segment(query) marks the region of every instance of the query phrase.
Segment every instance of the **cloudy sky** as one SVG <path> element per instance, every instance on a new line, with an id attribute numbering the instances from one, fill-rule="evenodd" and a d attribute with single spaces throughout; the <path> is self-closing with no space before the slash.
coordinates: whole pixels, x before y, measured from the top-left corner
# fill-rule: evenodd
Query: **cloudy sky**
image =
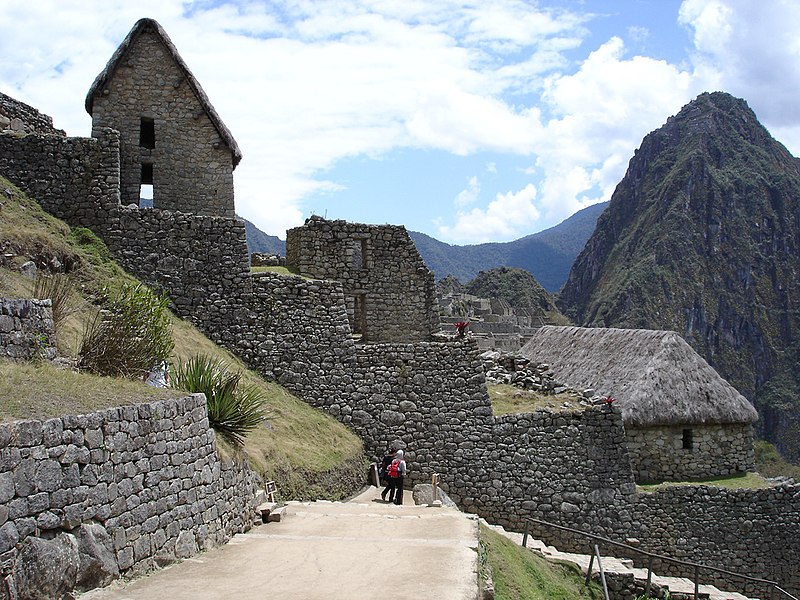
<path id="1" fill-rule="evenodd" d="M 237 212 L 278 237 L 311 214 L 362 222 L 403 224 L 453 244 L 506 241 L 552 226 L 583 207 L 609 198 L 642 138 L 702 91 L 724 90 L 747 100 L 762 122 L 794 155 L 800 155 L 800 7 L 798 0 L 477 0 L 465 3 L 446 0 L 136 0 L 0 0 L 0 90 L 47 113 L 70 135 L 89 136 L 91 120 L 82 107 L 87 89 L 138 18 L 151 16 L 162 24 L 242 148 L 244 159 L 235 172 Z"/>

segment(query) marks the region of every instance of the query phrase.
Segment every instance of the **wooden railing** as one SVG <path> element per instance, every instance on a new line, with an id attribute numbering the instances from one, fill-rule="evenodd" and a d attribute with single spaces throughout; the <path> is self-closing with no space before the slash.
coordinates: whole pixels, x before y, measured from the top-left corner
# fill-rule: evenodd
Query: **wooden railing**
<path id="1" fill-rule="evenodd" d="M 652 583 L 652 569 L 654 560 L 675 564 L 693 570 L 694 594 L 695 600 L 699 600 L 700 571 L 723 574 L 728 578 L 733 578 L 743 580 L 755 588 L 762 589 L 767 593 L 766 598 L 770 600 L 778 600 L 782 599 L 795 600 L 799 599 L 780 587 L 778 583 L 773 581 L 749 576 L 724 569 L 681 560 L 645 551 L 630 545 L 612 540 L 601 536 L 534 518 L 526 518 L 522 546 L 526 547 L 529 534 L 529 524 L 533 523 L 549 528 L 567 532 L 589 540 L 594 543 L 586 580 L 587 584 L 591 576 L 594 560 L 597 559 L 606 600 L 608 600 L 608 595 L 604 572 L 600 557 L 600 544 L 622 548 L 638 557 L 643 557 L 647 558 L 647 580 L 645 592 L 645 596 L 649 596 Z"/>

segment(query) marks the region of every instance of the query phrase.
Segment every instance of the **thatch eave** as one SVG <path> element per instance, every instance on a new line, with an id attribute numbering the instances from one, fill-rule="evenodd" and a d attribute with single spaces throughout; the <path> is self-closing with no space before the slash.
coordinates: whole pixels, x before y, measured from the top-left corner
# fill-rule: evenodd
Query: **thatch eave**
<path id="1" fill-rule="evenodd" d="M 87 94 L 85 102 L 85 107 L 88 114 L 92 115 L 95 95 L 101 93 L 122 63 L 125 56 L 138 36 L 149 30 L 155 32 L 185 76 L 188 83 L 220 136 L 231 151 L 233 169 L 238 165 L 242 158 L 241 150 L 231 133 L 218 114 L 201 86 L 179 54 L 166 32 L 156 20 L 148 18 L 141 18 L 134 26 L 112 56 L 101 73 L 96 77 Z"/>
<path id="2" fill-rule="evenodd" d="M 758 414 L 750 403 L 726 381 L 675 332 L 627 329 L 563 327 L 546 326 L 539 330 L 521 351 L 528 359 L 549 363 L 558 379 L 571 386 L 593 388 L 599 393 L 616 397 L 626 426 L 637 428 L 664 426 L 688 426 L 718 424 L 749 424 L 758 420 Z"/>

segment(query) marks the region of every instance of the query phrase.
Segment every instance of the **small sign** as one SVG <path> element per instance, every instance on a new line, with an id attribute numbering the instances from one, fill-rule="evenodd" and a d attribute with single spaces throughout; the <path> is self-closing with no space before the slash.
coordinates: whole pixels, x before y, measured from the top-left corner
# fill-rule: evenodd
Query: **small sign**
<path id="1" fill-rule="evenodd" d="M 277 491 L 277 487 L 274 481 L 270 481 L 266 482 L 266 490 L 267 494 L 273 494 Z"/>

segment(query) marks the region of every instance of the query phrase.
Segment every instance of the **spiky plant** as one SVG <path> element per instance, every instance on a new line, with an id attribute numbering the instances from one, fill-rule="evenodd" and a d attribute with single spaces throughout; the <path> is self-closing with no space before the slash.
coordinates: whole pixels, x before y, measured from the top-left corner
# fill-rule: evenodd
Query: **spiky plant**
<path id="1" fill-rule="evenodd" d="M 223 362 L 204 355 L 197 355 L 176 367 L 172 379 L 172 387 L 194 393 L 204 393 L 207 401 L 209 421 L 212 428 L 219 434 L 236 446 L 243 445 L 246 434 L 262 423 L 266 415 L 263 395 L 257 387 L 242 383 L 242 372 L 231 372 Z"/>

